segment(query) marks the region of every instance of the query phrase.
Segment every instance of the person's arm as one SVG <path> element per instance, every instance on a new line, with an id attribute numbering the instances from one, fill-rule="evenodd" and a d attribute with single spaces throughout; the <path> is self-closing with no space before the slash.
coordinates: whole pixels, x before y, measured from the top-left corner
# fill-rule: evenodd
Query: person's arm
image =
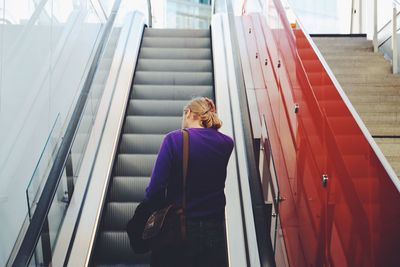
<path id="1" fill-rule="evenodd" d="M 171 136 L 167 135 L 164 139 L 161 145 L 155 165 L 153 169 L 149 184 L 146 189 L 146 193 L 145 200 L 151 202 L 153 207 L 157 207 L 164 203 L 165 199 L 165 191 L 171 176 L 172 169 L 173 157 L 171 143 Z"/>

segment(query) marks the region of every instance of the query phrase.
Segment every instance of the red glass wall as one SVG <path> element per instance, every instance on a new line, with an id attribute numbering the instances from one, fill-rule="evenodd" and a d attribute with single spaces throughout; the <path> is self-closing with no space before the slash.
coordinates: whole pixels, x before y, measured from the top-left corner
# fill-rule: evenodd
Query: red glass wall
<path id="1" fill-rule="evenodd" d="M 241 17 L 237 25 L 241 27 L 238 38 L 244 38 L 253 78 L 252 88 L 246 90 L 255 90 L 260 116 L 258 123 L 264 120 L 268 131 L 268 140 L 263 143 L 270 145 L 275 169 L 279 193 L 281 200 L 276 208 L 278 215 L 278 233 L 276 243 L 276 260 L 278 266 L 400 266 L 400 194 L 339 94 L 336 88 L 301 29 L 291 29 L 284 10 L 279 0 L 269 0 L 266 15 L 253 14 Z M 321 181 L 324 175 L 329 178 L 325 187 Z"/>

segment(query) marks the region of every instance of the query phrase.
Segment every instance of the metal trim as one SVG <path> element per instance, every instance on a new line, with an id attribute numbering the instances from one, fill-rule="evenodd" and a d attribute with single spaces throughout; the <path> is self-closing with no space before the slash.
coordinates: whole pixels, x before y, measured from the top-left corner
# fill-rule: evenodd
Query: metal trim
<path id="1" fill-rule="evenodd" d="M 118 141 L 124 120 L 124 116 L 133 78 L 134 73 L 145 23 L 145 18 L 140 12 L 134 12 L 130 17 L 128 41 L 124 45 L 124 49 L 119 49 L 115 52 L 121 54 L 123 59 L 119 72 L 118 80 L 115 85 L 116 90 L 112 98 L 111 104 L 108 110 L 105 110 L 107 117 L 105 125 L 101 135 L 101 142 L 96 155 L 95 164 L 89 176 L 97 178 L 90 181 L 86 194 L 82 211 L 79 216 L 86 219 L 79 222 L 76 231 L 76 236 L 79 236 L 79 242 L 73 244 L 68 262 L 68 266 L 88 266 L 102 212 L 103 202 L 104 202 L 113 165 L 114 157 L 117 150 Z"/>

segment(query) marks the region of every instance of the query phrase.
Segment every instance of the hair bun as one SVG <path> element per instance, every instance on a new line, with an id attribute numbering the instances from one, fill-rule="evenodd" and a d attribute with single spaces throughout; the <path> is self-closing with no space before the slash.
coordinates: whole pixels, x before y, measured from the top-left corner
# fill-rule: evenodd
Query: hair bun
<path id="1" fill-rule="evenodd" d="M 213 112 L 217 112 L 216 111 L 215 105 L 212 100 L 206 97 L 204 98 L 208 105 L 209 109 L 209 111 Z"/>

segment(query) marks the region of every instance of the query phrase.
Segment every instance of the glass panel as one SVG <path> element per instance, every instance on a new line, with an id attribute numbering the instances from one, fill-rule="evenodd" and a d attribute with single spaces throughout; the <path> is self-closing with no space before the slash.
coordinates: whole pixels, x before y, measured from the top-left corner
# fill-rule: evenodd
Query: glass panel
<path id="1" fill-rule="evenodd" d="M 211 7 L 209 1 L 195 0 L 184 1 L 172 0 L 166 0 L 166 28 L 181 28 L 204 29 L 208 29 L 210 24 L 211 16 Z"/>
<path id="2" fill-rule="evenodd" d="M 59 184 L 48 215 L 50 242 L 51 249 L 53 250 L 55 246 L 59 231 L 63 221 L 68 205 L 69 201 L 68 196 L 67 177 L 65 171 L 63 173 L 62 179 Z"/>
<path id="3" fill-rule="evenodd" d="M 93 9 L 90 0 L 1 0 L 0 5 L 0 121 L 0 213 L 2 217 L 0 224 L 0 246 L 2 250 L 0 257 L 0 266 L 4 265 L 19 233 L 22 224 L 29 210 L 32 206 L 43 183 L 42 179 L 51 164 L 54 145 L 59 143 L 62 133 L 52 131 L 55 120 L 58 128 L 64 130 L 85 80 L 94 55 L 103 26 Z"/>
<path id="4" fill-rule="evenodd" d="M 28 208 L 29 217 L 31 217 L 35 210 L 37 201 L 41 194 L 45 182 L 49 172 L 56 155 L 57 150 L 59 143 L 59 138 L 61 128 L 60 125 L 59 115 L 58 115 L 49 135 L 40 157 L 37 165 L 32 175 L 27 188 L 26 193 Z"/>

